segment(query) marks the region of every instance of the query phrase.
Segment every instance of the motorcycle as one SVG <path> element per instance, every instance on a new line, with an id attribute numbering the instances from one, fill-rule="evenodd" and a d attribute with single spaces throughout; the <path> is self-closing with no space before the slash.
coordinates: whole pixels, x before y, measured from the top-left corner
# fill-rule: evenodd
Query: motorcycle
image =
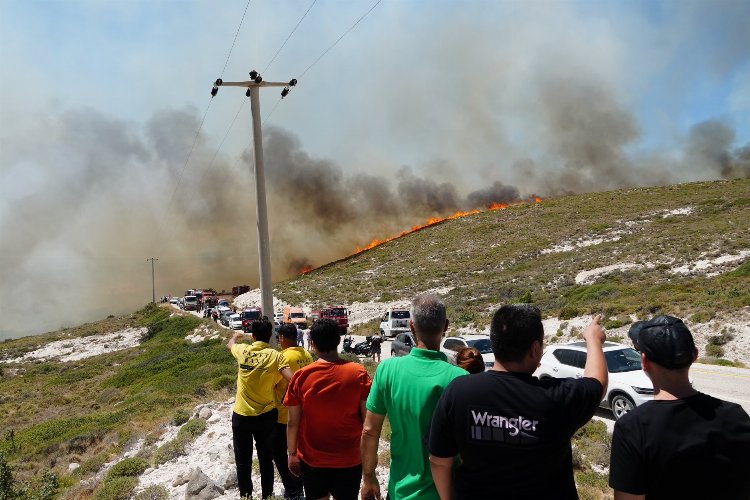
<path id="1" fill-rule="evenodd" d="M 353 340 L 351 336 L 346 336 L 342 344 L 343 352 L 347 353 L 351 353 L 360 356 L 364 356 L 368 357 L 371 356 L 372 341 L 371 337 L 367 337 L 365 341 L 360 342 L 356 344 L 353 344 Z"/>

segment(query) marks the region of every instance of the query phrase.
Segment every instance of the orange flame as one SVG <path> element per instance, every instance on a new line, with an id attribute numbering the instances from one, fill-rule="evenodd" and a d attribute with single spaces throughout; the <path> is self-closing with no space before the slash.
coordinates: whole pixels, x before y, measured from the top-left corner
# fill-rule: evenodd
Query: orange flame
<path id="1" fill-rule="evenodd" d="M 484 211 L 477 209 L 467 211 L 458 211 L 451 215 L 444 217 L 432 217 L 424 224 L 412 226 L 411 230 L 406 230 L 394 236 L 381 239 L 374 239 L 367 245 L 363 247 L 357 246 L 352 255 L 355 255 L 367 251 L 404 236 L 420 230 L 443 222 L 447 220 L 452 220 L 468 216 L 482 213 Z M 511 206 L 525 204 L 520 201 L 512 203 L 494 203 L 487 207 L 487 211 L 493 211 L 505 209 Z M 309 266 L 305 266 L 301 271 L 301 274 L 306 274 L 315 269 Z M 543 201 L 543 199 L 535 195 L 532 202 L 537 203 Z"/>

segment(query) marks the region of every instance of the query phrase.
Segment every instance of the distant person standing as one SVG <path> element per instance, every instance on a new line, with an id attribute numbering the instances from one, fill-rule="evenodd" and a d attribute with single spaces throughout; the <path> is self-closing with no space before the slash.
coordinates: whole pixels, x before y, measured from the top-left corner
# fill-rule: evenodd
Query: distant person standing
<path id="1" fill-rule="evenodd" d="M 317 352 L 318 360 L 296 372 L 290 382 L 284 403 L 289 409 L 287 436 L 289 469 L 293 474 L 302 476 L 306 498 L 313 499 L 327 498 L 330 494 L 337 500 L 356 500 L 361 480 L 362 468 L 359 447 L 365 411 L 365 402 L 370 391 L 371 381 L 367 372 L 361 364 L 344 360 L 339 357 L 337 349 L 340 342 L 340 328 L 336 321 L 328 319 L 314 321 L 310 332 L 313 350 Z"/>
<path id="2" fill-rule="evenodd" d="M 301 326 L 300 325 L 296 325 L 295 327 L 296 331 L 296 342 L 297 346 L 305 347 L 304 346 L 304 332 Z"/>
<path id="3" fill-rule="evenodd" d="M 417 344 L 407 356 L 386 359 L 378 366 L 367 402 L 367 413 L 361 439 L 361 448 L 363 467 L 362 499 L 381 498 L 381 492 L 375 471 L 378 460 L 378 444 L 384 420 L 388 416 L 392 430 L 390 452 L 391 456 L 388 495 L 391 499 L 427 500 L 439 498 L 433 480 L 427 451 L 423 443 L 423 438 L 428 430 L 436 404 L 445 387 L 454 379 L 468 374 L 465 370 L 448 363 L 446 355 L 439 351 L 440 341 L 448 326 L 445 304 L 435 295 L 421 295 L 414 299 L 411 306 L 409 326 Z"/>
<path id="4" fill-rule="evenodd" d="M 283 376 L 279 375 L 276 386 L 276 406 L 278 410 L 278 419 L 274 429 L 273 447 L 275 463 L 285 489 L 285 498 L 291 500 L 300 500 L 303 495 L 303 484 L 300 478 L 290 473 L 288 465 L 287 446 L 287 434 L 288 410 L 283 404 L 284 397 L 289 383 Z M 314 361 L 310 353 L 302 347 L 297 345 L 298 330 L 293 324 L 284 324 L 279 327 L 280 342 L 282 349 L 282 353 L 293 373 L 310 364 Z"/>
<path id="5" fill-rule="evenodd" d="M 252 469 L 253 441 L 255 441 L 260 469 L 262 498 L 273 495 L 273 486 L 274 480 L 272 438 L 278 414 L 275 404 L 275 388 L 279 374 L 286 380 L 292 379 L 292 371 L 282 353 L 270 347 L 269 343 L 272 331 L 272 324 L 268 320 L 253 321 L 251 328 L 252 335 L 255 341 L 251 344 L 237 343 L 243 333 L 236 332 L 226 345 L 238 364 L 237 392 L 232 417 L 233 444 L 240 497 L 252 497 L 253 488 L 251 476 Z"/>
<path id="6" fill-rule="evenodd" d="M 658 316 L 648 321 L 638 321 L 631 326 L 629 333 L 636 349 L 640 351 L 643 370 L 653 383 L 655 394 L 654 399 L 630 411 L 616 422 L 612 441 L 609 483 L 614 490 L 616 500 L 657 499 L 750 499 L 750 418 L 741 406 L 700 393 L 690 384 L 689 371 L 698 354 L 691 332 L 680 319 L 669 316 Z"/>
<path id="7" fill-rule="evenodd" d="M 540 310 L 527 304 L 516 304 L 500 307 L 493 316 L 490 335 L 495 361 L 493 369 L 467 377 L 459 377 L 449 384 L 440 398 L 433 417 L 428 442 L 432 474 L 441 499 L 478 500 L 503 498 L 554 499 L 578 499 L 573 473 L 571 438 L 577 429 L 590 420 L 603 397 L 608 381 L 607 366 L 603 351 L 604 333 L 600 324 L 601 316 L 596 317 L 583 333 L 587 348 L 584 376 L 578 379 L 573 378 L 540 380 L 532 375 L 542 358 L 544 334 Z M 455 458 L 459 454 L 461 458 L 460 464 L 455 468 Z"/>
<path id="8" fill-rule="evenodd" d="M 371 338 L 371 352 L 373 361 L 377 362 L 381 362 L 382 340 L 379 335 L 373 335 Z"/>

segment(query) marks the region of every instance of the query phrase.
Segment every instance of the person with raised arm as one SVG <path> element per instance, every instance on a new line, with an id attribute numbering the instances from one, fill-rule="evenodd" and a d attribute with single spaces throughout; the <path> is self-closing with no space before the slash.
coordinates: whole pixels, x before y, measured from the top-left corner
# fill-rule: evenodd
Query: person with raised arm
<path id="1" fill-rule="evenodd" d="M 441 499 L 476 500 L 504 498 L 539 498 L 578 499 L 573 473 L 571 438 L 577 429 L 590 420 L 606 391 L 608 375 L 603 349 L 605 334 L 600 324 L 602 316 L 596 316 L 582 334 L 588 348 L 583 378 L 552 379 L 540 380 L 532 375 L 540 363 L 543 352 L 543 326 L 539 309 L 526 303 L 500 307 L 493 316 L 490 335 L 495 361 L 493 369 L 468 377 L 459 377 L 449 384 L 441 396 L 433 417 L 428 442 L 433 477 Z M 460 456 L 460 462 L 454 471 L 455 456 Z"/>

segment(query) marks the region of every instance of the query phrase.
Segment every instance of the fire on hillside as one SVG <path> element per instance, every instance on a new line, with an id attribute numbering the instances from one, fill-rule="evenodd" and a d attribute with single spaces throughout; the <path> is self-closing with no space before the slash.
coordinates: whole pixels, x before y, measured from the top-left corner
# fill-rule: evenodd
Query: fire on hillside
<path id="1" fill-rule="evenodd" d="M 357 246 L 355 250 L 350 256 L 356 255 L 417 231 L 442 223 L 448 220 L 452 220 L 481 213 L 485 211 L 493 211 L 505 209 L 511 206 L 521 205 L 532 202 L 538 203 L 544 200 L 536 195 L 533 195 L 530 202 L 521 201 L 510 203 L 494 203 L 488 206 L 486 210 L 475 209 L 467 211 L 458 211 L 446 217 L 433 217 L 423 224 L 413 226 L 410 230 L 403 231 L 397 235 L 381 239 L 375 238 L 367 245 L 363 247 Z M 316 269 L 308 265 L 300 269 L 300 274 L 306 274 Z"/>

